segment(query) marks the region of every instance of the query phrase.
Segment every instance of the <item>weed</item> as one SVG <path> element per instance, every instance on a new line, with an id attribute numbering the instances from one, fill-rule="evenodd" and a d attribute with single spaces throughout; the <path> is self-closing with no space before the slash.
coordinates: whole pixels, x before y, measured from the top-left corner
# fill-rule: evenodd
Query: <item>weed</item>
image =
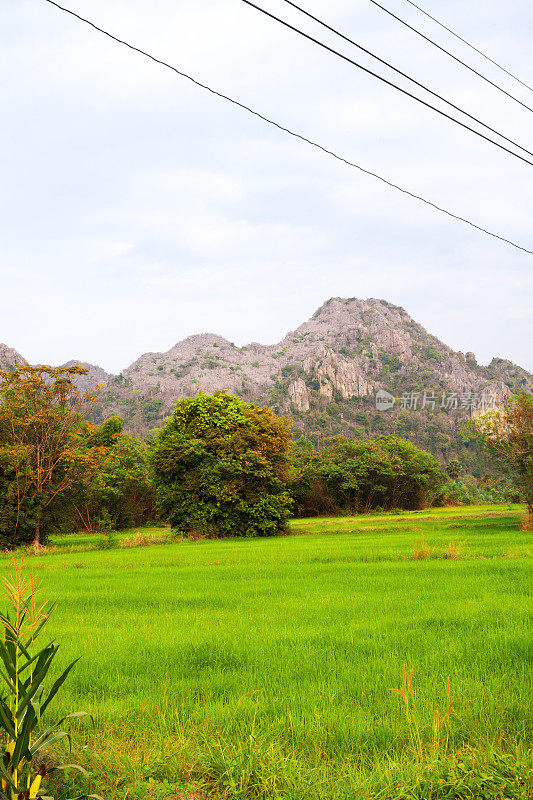
<path id="1" fill-rule="evenodd" d="M 110 530 L 106 530 L 102 532 L 103 538 L 96 544 L 95 549 L 100 550 L 111 550 L 116 548 L 118 544 L 116 534 Z"/>
<path id="2" fill-rule="evenodd" d="M 171 544 L 176 540 L 173 536 L 167 532 L 149 533 L 144 533 L 138 532 L 132 536 L 123 538 L 120 542 L 120 547 L 125 548 L 145 547 L 155 545 L 166 545 Z"/>
<path id="3" fill-rule="evenodd" d="M 415 560 L 426 560 L 432 558 L 435 549 L 434 547 L 430 547 L 426 540 L 422 538 L 422 541 L 411 549 L 410 559 Z"/>
<path id="4" fill-rule="evenodd" d="M 462 556 L 461 550 L 462 552 L 463 543 L 450 541 L 447 546 L 444 552 L 443 558 L 453 560 L 460 559 Z"/>
<path id="5" fill-rule="evenodd" d="M 430 724 L 423 725 L 420 721 L 415 701 L 413 686 L 413 669 L 407 677 L 405 664 L 403 670 L 403 680 L 401 689 L 393 688 L 389 690 L 399 695 L 403 701 L 410 739 L 414 755 L 421 761 L 426 757 L 435 759 L 446 754 L 448 743 L 448 736 L 447 725 L 453 710 L 453 701 L 451 697 L 450 678 L 447 679 L 446 688 L 447 705 L 442 713 L 436 708 L 431 722 L 432 738 L 429 746 L 425 746 L 423 740 L 425 730 Z"/>

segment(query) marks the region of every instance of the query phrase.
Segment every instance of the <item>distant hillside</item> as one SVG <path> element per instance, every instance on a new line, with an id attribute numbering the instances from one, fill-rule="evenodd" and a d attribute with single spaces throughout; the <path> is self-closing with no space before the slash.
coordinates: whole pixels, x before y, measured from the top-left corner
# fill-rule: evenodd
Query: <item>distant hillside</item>
<path id="1" fill-rule="evenodd" d="M 202 392 L 225 390 L 255 402 L 266 404 L 291 417 L 296 435 L 304 433 L 316 442 L 336 432 L 365 437 L 394 432 L 418 443 L 445 460 L 460 453 L 466 463 L 473 455 L 458 437 L 458 429 L 469 413 L 476 413 L 476 406 L 501 400 L 507 394 L 532 389 L 533 375 L 504 359 L 494 359 L 488 367 L 478 365 L 473 354 L 455 352 L 426 331 L 401 308 L 379 299 L 366 300 L 331 298 L 311 318 L 277 344 L 268 346 L 255 343 L 240 348 L 217 335 L 207 333 L 191 336 L 164 353 L 146 353 L 117 376 L 108 375 L 98 367 L 83 364 L 91 370 L 85 385 L 102 384 L 95 418 L 102 419 L 112 413 L 121 413 L 131 431 L 142 435 L 162 422 L 178 399 Z M 381 388 L 398 398 L 392 410 L 377 411 L 374 394 Z M 0 356 L 12 362 L 15 351 L 0 345 Z M 420 410 L 426 392 L 426 408 Z"/>
<path id="2" fill-rule="evenodd" d="M 18 364 L 23 364 L 27 362 L 20 353 L 4 344 L 0 343 L 0 370 L 8 370 Z"/>

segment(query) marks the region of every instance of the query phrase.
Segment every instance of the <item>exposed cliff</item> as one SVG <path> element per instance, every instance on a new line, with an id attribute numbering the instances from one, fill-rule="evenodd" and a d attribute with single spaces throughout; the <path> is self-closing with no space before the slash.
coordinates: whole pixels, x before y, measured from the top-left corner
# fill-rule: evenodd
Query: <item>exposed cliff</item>
<path id="1" fill-rule="evenodd" d="M 476 413 L 481 403 L 495 403 L 511 392 L 532 390 L 533 375 L 504 359 L 496 358 L 486 367 L 478 365 L 473 354 L 456 352 L 428 333 L 401 308 L 379 299 L 331 298 L 312 317 L 274 346 L 253 343 L 240 348 L 218 335 L 205 333 L 188 337 L 164 353 L 145 353 L 118 376 L 110 376 L 98 367 L 84 364 L 90 371 L 82 386 L 102 386 L 95 415 L 98 420 L 114 412 L 123 415 L 131 431 L 142 434 L 159 425 L 178 399 L 202 392 L 225 390 L 256 402 L 267 404 L 292 418 L 296 434 L 303 431 L 314 439 L 340 432 L 366 436 L 394 432 L 412 439 L 446 459 L 456 448 L 458 428 L 468 413 Z M 375 394 L 383 389 L 397 399 L 393 407 L 385 412 L 376 409 Z M 20 362 L 21 356 L 5 346 L 0 346 L 0 364 Z"/>

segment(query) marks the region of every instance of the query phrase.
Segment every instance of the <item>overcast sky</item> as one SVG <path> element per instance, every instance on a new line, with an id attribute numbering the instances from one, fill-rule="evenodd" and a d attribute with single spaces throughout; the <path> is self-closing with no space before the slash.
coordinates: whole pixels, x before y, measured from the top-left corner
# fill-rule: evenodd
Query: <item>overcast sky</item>
<path id="1" fill-rule="evenodd" d="M 466 227 L 295 140 L 100 35 L 42 0 L 2 0 L 0 7 L 0 216 L 0 339 L 34 362 L 60 363 L 76 357 L 117 373 L 145 351 L 161 351 L 192 333 L 216 332 L 241 345 L 251 341 L 273 344 L 305 320 L 330 296 L 382 298 L 404 307 L 421 324 L 455 349 L 475 352 L 481 364 L 501 355 L 533 370 L 532 257 Z M 238 0 L 62 0 L 70 8 L 200 80 L 397 183 L 533 250 L 533 168 L 516 160 L 267 19 Z M 533 151 L 533 115 L 454 63 L 365 0 L 301 0 L 307 8 Z M 420 0 L 427 8 L 533 86 L 531 54 L 533 11 L 530 0 Z M 438 29 L 403 0 L 381 1 L 533 106 L 533 95 Z M 302 19 L 281 0 L 257 0 L 368 65 L 371 60 Z"/>

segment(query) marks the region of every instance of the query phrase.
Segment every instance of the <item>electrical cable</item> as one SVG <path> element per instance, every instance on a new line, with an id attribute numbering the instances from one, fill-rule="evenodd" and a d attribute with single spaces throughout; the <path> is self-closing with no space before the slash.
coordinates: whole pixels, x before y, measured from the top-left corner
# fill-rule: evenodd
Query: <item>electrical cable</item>
<path id="1" fill-rule="evenodd" d="M 526 104 L 499 85 L 459 58 L 416 28 L 375 0 L 369 0 L 373 4 L 434 46 L 467 69 L 523 107 L 533 113 L 533 108 Z"/>
<path id="2" fill-rule="evenodd" d="M 529 90 L 533 92 L 533 88 L 514 74 L 493 59 L 485 53 L 435 17 L 430 14 L 420 6 L 413 2 L 413 0 L 406 0 L 408 3 L 437 24 L 455 37 L 484 58 L 503 72 Z"/>
<path id="3" fill-rule="evenodd" d="M 366 73 L 376 78 L 381 82 L 391 87 L 444 117 L 527 164 L 533 167 L 533 162 L 501 144 L 442 110 L 389 80 L 324 43 L 263 8 L 257 5 L 250 0 L 242 0 L 242 2 L 282 25 L 349 63 Z"/>
<path id="4" fill-rule="evenodd" d="M 471 119 L 472 120 L 526 153 L 533 156 L 533 152 L 514 141 L 447 99 L 377 55 L 319 18 L 315 16 L 291 0 L 284 0 L 285 3 L 299 11 L 303 14 L 328 30 L 359 49 L 408 80 Z"/>
<path id="5" fill-rule="evenodd" d="M 343 157 L 322 145 L 286 127 L 244 104 L 212 88 L 186 73 L 112 34 L 84 17 L 52 0 L 44 1 L 77 19 L 115 42 L 124 46 L 150 60 L 170 70 L 211 94 L 232 104 L 247 112 L 279 130 L 314 147 L 342 163 L 376 179 L 388 186 L 431 207 L 439 212 L 465 224 L 482 233 L 508 244 L 517 249 L 533 256 L 533 250 L 528 248 L 452 212 L 423 197 L 388 180 L 377 173 L 363 167 Z"/>

